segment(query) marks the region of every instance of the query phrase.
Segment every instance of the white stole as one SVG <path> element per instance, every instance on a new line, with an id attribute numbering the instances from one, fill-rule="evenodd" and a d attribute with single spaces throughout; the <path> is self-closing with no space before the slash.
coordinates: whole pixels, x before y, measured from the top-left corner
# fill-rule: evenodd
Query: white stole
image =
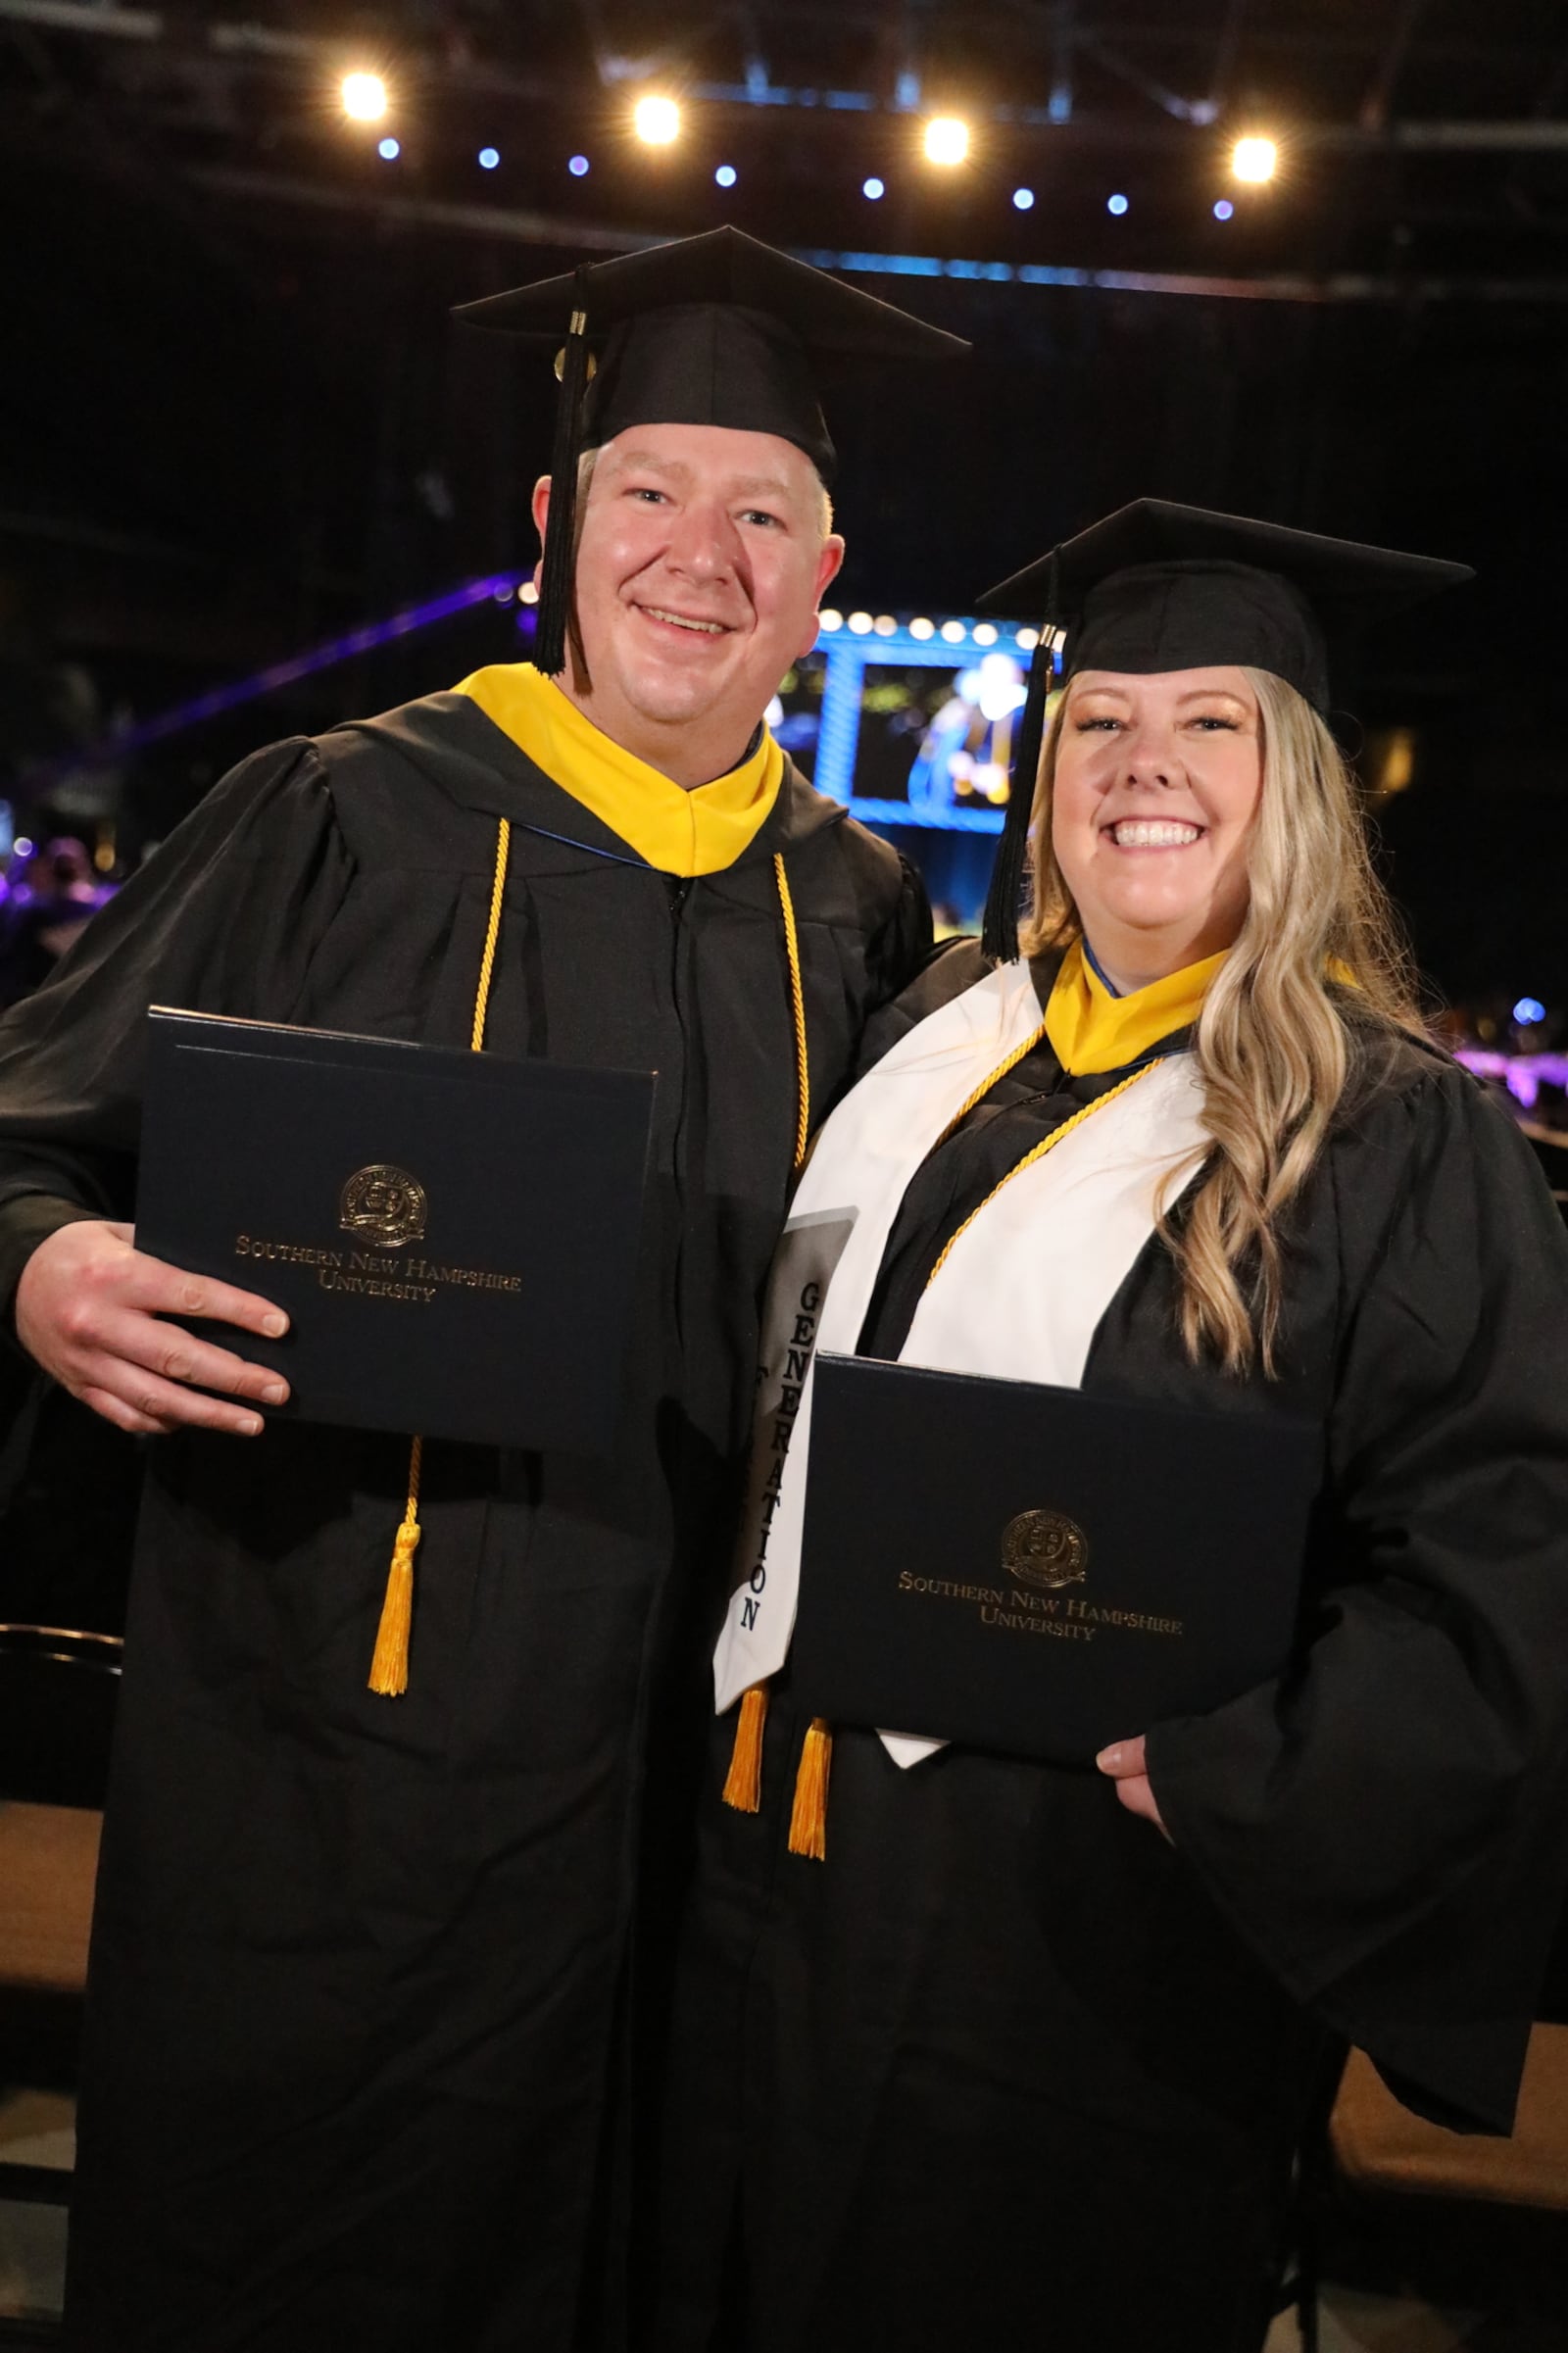
<path id="1" fill-rule="evenodd" d="M 775 1257 L 764 1317 L 757 1411 L 734 1586 L 714 1659 L 715 1708 L 722 1712 L 785 1662 L 796 1614 L 815 1352 L 853 1353 L 904 1196 L 916 1171 L 977 1088 L 1040 1028 L 1042 1013 L 1026 962 L 1001 967 L 908 1032 L 842 1103 L 817 1135 Z M 1098 1324 L 1152 1232 L 1161 1197 L 1175 1199 L 1209 1149 L 1192 1055 L 1164 1059 L 1006 1183 L 959 1236 L 918 1305 L 899 1360 L 919 1367 L 1077 1388 Z M 939 1743 L 883 1733 L 896 1761 L 910 1764 Z"/>

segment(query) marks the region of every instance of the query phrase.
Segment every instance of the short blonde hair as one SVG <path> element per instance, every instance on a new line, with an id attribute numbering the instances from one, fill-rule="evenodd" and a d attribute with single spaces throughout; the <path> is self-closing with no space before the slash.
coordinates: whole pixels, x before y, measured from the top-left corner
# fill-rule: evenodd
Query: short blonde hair
<path id="1" fill-rule="evenodd" d="M 579 458 L 576 506 L 580 532 L 582 515 L 585 510 L 600 445 L 582 451 Z M 832 534 L 834 526 L 834 508 L 830 493 L 813 466 L 813 473 L 819 498 L 818 513 L 820 535 L 824 541 Z"/>

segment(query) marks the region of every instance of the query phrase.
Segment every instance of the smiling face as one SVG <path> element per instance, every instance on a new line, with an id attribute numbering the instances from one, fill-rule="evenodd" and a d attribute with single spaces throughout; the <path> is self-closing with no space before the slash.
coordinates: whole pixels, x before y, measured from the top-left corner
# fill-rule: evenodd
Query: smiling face
<path id="1" fill-rule="evenodd" d="M 1052 806 L 1052 845 L 1095 956 L 1120 989 L 1139 987 L 1230 946 L 1240 931 L 1249 905 L 1248 840 L 1261 792 L 1264 735 L 1256 697 L 1241 667 L 1222 666 L 1144 675 L 1086 670 L 1070 680 L 1056 749 Z"/>
<path id="2" fill-rule="evenodd" d="M 818 599 L 842 562 L 843 540 L 824 532 L 825 497 L 813 466 L 801 451 L 777 436 L 713 426 L 664 424 L 631 427 L 598 450 L 580 522 L 574 593 L 586 676 L 574 659 L 559 682 L 574 703 L 614 741 L 685 786 L 703 783 L 736 765 L 789 665 L 815 642 Z M 543 535 L 548 519 L 549 482 L 536 485 L 533 515 Z"/>

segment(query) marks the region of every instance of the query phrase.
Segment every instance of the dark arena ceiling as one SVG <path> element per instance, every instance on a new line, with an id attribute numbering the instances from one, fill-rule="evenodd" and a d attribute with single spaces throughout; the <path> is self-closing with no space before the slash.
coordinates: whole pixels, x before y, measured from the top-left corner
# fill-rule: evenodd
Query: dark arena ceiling
<path id="1" fill-rule="evenodd" d="M 78 0 L 0 0 L 0 266 L 8 360 L 0 380 L 0 637 L 9 760 L 60 750 L 119 711 L 140 715 L 479 573 L 532 563 L 526 494 L 549 450 L 549 368 L 448 323 L 448 306 L 601 255 L 731 221 L 974 339 L 974 360 L 946 379 L 850 395 L 837 410 L 849 603 L 962 613 L 982 587 L 1106 508 L 1145 491 L 1465 559 L 1483 575 L 1444 618 L 1393 631 L 1358 686 L 1362 723 L 1420 730 L 1417 787 L 1387 822 L 1404 881 L 1439 854 L 1414 809 L 1505 805 L 1544 899 L 1538 925 L 1562 966 L 1566 720 L 1556 552 L 1568 490 L 1568 23 L 1559 0 L 803 0 L 694 7 L 641 0 L 414 0 L 358 10 L 316 0 L 135 8 Z M 435 634 L 364 678 L 348 670 L 284 695 L 150 780 L 176 808 L 201 774 L 250 742 L 459 676 L 467 647 Z M 1494 949 L 1468 900 L 1439 959 L 1452 987 Z M 656 149 L 634 134 L 635 102 L 653 92 L 679 103 L 681 136 Z M 968 123 L 968 160 L 943 171 L 920 152 L 929 116 Z M 352 71 L 381 75 L 389 102 L 380 123 L 349 122 L 339 88 Z M 1264 187 L 1232 178 L 1232 147 L 1250 133 L 1278 143 L 1278 172 Z M 36 665 L 80 674 L 74 721 L 25 684 Z"/>

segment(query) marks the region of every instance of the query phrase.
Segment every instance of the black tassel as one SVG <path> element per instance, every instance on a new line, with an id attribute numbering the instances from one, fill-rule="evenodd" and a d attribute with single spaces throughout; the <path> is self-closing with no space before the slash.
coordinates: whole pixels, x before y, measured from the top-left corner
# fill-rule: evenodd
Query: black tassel
<path id="1" fill-rule="evenodd" d="M 559 364 L 561 379 L 552 461 L 551 493 L 542 566 L 533 663 L 544 675 L 557 676 L 564 668 L 572 591 L 576 493 L 582 432 L 582 405 L 588 379 L 589 354 L 586 333 L 586 267 L 576 270 L 572 315 L 564 349 Z"/>
<path id="2" fill-rule="evenodd" d="M 1054 678 L 1054 657 L 1052 630 L 1044 626 L 1030 664 L 1027 696 L 1013 744 L 1009 796 L 986 903 L 982 936 L 982 953 L 995 963 L 1012 962 L 1018 956 L 1018 911 L 1023 889 L 1029 824 L 1043 741 L 1046 705 Z"/>

